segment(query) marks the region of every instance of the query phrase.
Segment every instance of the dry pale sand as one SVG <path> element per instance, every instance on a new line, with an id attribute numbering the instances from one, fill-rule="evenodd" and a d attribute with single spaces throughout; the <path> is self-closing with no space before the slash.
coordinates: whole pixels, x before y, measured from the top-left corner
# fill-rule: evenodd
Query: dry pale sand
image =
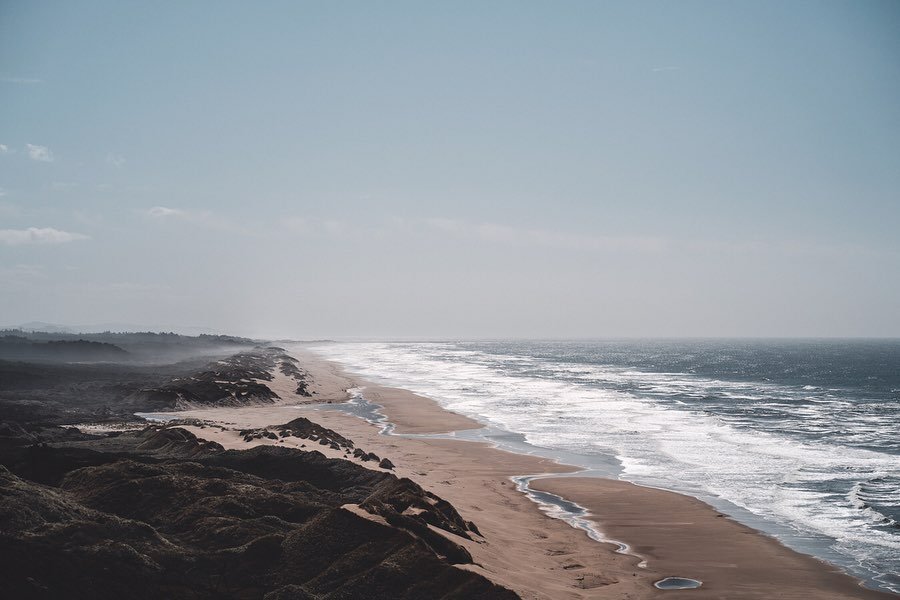
<path id="1" fill-rule="evenodd" d="M 319 450 L 328 456 L 348 458 L 341 452 L 296 438 L 244 442 L 236 430 L 280 424 L 302 415 L 353 440 L 356 446 L 392 460 L 397 475 L 408 477 L 452 503 L 465 519 L 475 522 L 484 538 L 476 541 L 454 539 L 469 549 L 477 564 L 463 567 L 480 573 L 530 599 L 626 598 L 631 599 L 664 597 L 701 598 L 895 598 L 860 587 L 855 580 L 810 557 L 793 552 L 772 539 L 722 516 L 703 502 L 678 494 L 645 488 L 617 481 L 589 478 L 551 478 L 532 483 L 532 487 L 559 494 L 588 508 L 599 526 L 610 538 L 623 540 L 648 560 L 646 568 L 640 568 L 636 557 L 615 553 L 615 546 L 594 541 L 562 521 L 550 518 L 515 488 L 510 476 L 577 470 L 539 457 L 508 453 L 485 444 L 449 439 L 411 438 L 381 435 L 379 427 L 337 410 L 321 410 L 294 394 L 290 379 L 279 375 L 269 384 L 285 401 L 275 405 L 185 411 L 180 415 L 205 421 L 206 427 L 188 427 L 200 437 L 213 440 L 229 448 L 245 448 L 264 442 Z M 313 378 L 314 402 L 344 400 L 347 389 L 364 386 L 364 397 L 379 404 L 398 433 L 438 433 L 479 426 L 471 419 L 443 410 L 437 403 L 400 389 L 371 385 L 298 347 L 289 348 Z M 696 590 L 664 591 L 653 588 L 653 582 L 671 574 L 704 580 L 704 586 Z M 368 461 L 367 468 L 379 468 Z"/>

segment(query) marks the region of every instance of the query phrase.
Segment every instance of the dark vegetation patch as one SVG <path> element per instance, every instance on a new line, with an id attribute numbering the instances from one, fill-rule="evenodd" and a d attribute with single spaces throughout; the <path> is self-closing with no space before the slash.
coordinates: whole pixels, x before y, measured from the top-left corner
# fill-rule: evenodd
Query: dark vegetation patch
<path id="1" fill-rule="evenodd" d="M 82 339 L 68 340 L 34 341 L 22 336 L 10 335 L 5 335 L 0 338 L 0 358 L 7 359 L 49 361 L 85 361 L 89 362 L 108 361 L 122 361 L 129 360 L 130 356 L 128 352 L 113 344 L 102 342 L 90 341 Z"/>
<path id="2" fill-rule="evenodd" d="M 227 355 L 254 346 L 256 342 L 247 338 L 222 335 L 209 335 L 189 336 L 172 333 L 142 332 L 115 333 L 111 332 L 95 333 L 78 333 L 25 331 L 18 329 L 0 330 L 0 338 L 15 338 L 35 344 L 87 342 L 109 346 L 114 346 L 127 353 L 109 358 L 92 358 L 88 355 L 80 354 L 73 357 L 45 356 L 45 360 L 82 361 L 126 361 L 145 363 L 169 364 L 200 356 Z M 10 348 L 11 355 L 2 356 L 7 359 L 30 360 L 20 353 L 24 349 L 20 345 L 18 354 L 14 348 Z"/>

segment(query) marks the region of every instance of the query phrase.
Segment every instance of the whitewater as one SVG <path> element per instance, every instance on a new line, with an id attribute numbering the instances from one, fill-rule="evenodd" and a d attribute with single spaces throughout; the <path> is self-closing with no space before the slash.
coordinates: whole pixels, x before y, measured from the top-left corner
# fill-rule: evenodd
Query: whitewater
<path id="1" fill-rule="evenodd" d="M 495 429 L 521 435 L 531 446 L 585 458 L 585 466 L 598 456 L 617 465 L 612 475 L 635 483 L 675 490 L 699 497 L 749 525 L 779 538 L 787 545 L 840 566 L 873 586 L 900 593 L 900 416 L 900 340 L 605 340 L 588 342 L 523 341 L 396 343 L 335 343 L 315 345 L 314 351 L 373 381 L 405 388 L 437 400 L 445 408 L 477 419 Z"/>

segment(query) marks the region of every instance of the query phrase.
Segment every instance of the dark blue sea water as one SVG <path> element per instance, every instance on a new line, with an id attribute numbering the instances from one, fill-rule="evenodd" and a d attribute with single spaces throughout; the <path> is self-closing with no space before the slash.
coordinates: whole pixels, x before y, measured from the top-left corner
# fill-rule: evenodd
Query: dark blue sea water
<path id="1" fill-rule="evenodd" d="M 531 445 L 588 457 L 602 455 L 616 458 L 622 479 L 687 492 L 717 503 L 735 516 L 782 538 L 787 544 L 838 564 L 874 585 L 900 592 L 900 423 L 900 340 L 608 340 L 587 342 L 523 341 L 332 344 L 316 350 L 365 376 L 405 387 L 433 398 L 452 410 L 471 415 L 497 428 L 522 435 Z"/>

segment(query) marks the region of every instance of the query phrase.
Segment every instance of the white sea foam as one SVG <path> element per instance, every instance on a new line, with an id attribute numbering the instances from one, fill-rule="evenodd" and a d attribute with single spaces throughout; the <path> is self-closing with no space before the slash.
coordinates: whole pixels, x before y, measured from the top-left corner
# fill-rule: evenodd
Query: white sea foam
<path id="1" fill-rule="evenodd" d="M 624 477 L 641 483 L 718 497 L 773 523 L 792 528 L 802 535 L 822 536 L 833 541 L 832 548 L 846 555 L 849 562 L 880 564 L 895 562 L 900 548 L 900 535 L 883 527 L 885 516 L 862 504 L 860 482 L 900 472 L 899 456 L 861 448 L 798 439 L 759 427 L 757 416 L 764 411 L 771 424 L 799 421 L 812 434 L 833 431 L 835 427 L 871 421 L 873 427 L 896 427 L 893 423 L 883 424 L 869 415 L 850 412 L 853 406 L 839 397 L 817 395 L 811 403 L 806 396 L 826 393 L 812 385 L 793 389 L 764 382 L 732 382 L 677 373 L 649 373 L 630 369 L 459 349 L 451 344 L 336 344 L 316 348 L 324 356 L 339 361 L 364 376 L 399 385 L 433 398 L 450 409 L 522 435 L 533 445 L 585 454 L 613 454 L 621 461 Z M 727 416 L 694 409 L 687 403 L 667 400 L 671 396 L 705 398 L 712 394 L 729 402 Z M 871 427 L 843 433 L 845 439 L 865 438 Z M 837 495 L 822 491 L 822 482 L 846 490 Z M 835 423 L 833 412 L 844 410 L 844 423 Z"/>
<path id="2" fill-rule="evenodd" d="M 897 522 L 893 519 L 878 511 L 871 507 L 863 498 L 863 486 L 862 482 L 856 482 L 847 495 L 848 500 L 853 507 L 857 509 L 871 521 L 874 523 L 885 526 L 896 526 Z M 896 503 L 882 502 L 882 504 L 892 505 L 896 505 Z"/>

